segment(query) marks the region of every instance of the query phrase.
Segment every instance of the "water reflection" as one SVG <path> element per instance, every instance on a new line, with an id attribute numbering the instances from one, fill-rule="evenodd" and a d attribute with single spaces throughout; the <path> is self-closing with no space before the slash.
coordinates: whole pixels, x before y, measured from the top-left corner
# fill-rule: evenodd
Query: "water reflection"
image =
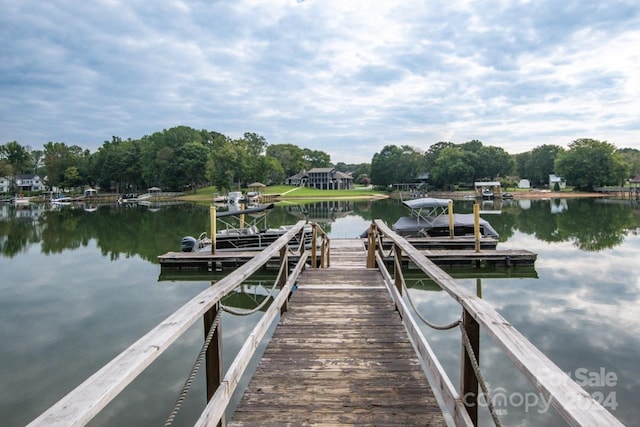
<path id="1" fill-rule="evenodd" d="M 86 246 L 90 239 L 95 239 L 99 248 L 112 259 L 137 255 L 154 263 L 158 254 L 177 249 L 179 240 L 183 235 L 197 235 L 209 229 L 209 211 L 207 207 L 193 204 L 169 204 L 149 206 L 108 205 L 104 206 L 50 207 L 41 203 L 18 207 L 4 203 L 0 207 L 0 254 L 11 257 L 24 250 L 30 243 L 42 242 L 42 252 L 50 254 Z M 556 199 L 540 201 L 527 201 L 525 208 L 520 201 L 498 200 L 482 202 L 483 215 L 499 233 L 501 241 L 506 241 L 517 232 L 524 232 L 546 242 L 572 242 L 577 248 L 587 251 L 598 251 L 618 246 L 627 234 L 637 232 L 640 222 L 640 211 L 637 204 L 625 203 L 609 203 L 587 199 L 574 200 Z M 356 237 L 367 227 L 366 223 L 378 218 L 392 225 L 399 216 L 406 215 L 406 209 L 398 201 L 389 199 L 377 201 L 326 201 L 298 204 L 283 204 L 273 209 L 264 219 L 264 227 L 275 227 L 292 224 L 302 219 L 320 224 L 330 235 L 338 219 L 352 220 L 351 229 L 340 228 L 338 237 Z M 454 210 L 461 213 L 472 212 L 473 201 L 455 201 Z"/>
<path id="2" fill-rule="evenodd" d="M 181 237 L 209 230 L 209 207 L 185 204 L 175 206 L 98 206 L 91 213 L 82 206 L 51 209 L 45 205 L 22 206 L 0 205 L 0 280 L 1 360 L 0 410 L 5 425 L 24 425 L 212 282 L 211 275 L 158 277 L 157 255 L 178 249 Z M 564 371 L 572 372 L 581 367 L 596 371 L 602 366 L 618 375 L 617 398 L 620 407 L 612 413 L 631 426 L 640 416 L 640 407 L 636 403 L 640 387 L 636 361 L 640 348 L 640 280 L 638 274 L 640 208 L 637 204 L 595 200 L 523 200 L 486 204 L 487 210 L 501 210 L 499 214 L 485 216 L 501 235 L 499 248 L 527 249 L 539 254 L 535 269 L 514 268 L 448 269 L 457 281 L 475 292 L 478 278 L 482 279 L 483 298 Z M 202 342 L 202 324 L 196 324 L 166 355 L 149 369 L 98 417 L 94 425 L 156 425 L 163 422 Z M 307 218 L 319 221 L 331 237 L 356 237 L 376 218 L 391 224 L 408 211 L 396 200 L 306 204 Z M 482 335 L 482 364 L 492 388 L 503 387 L 511 393 L 526 393 L 534 390 L 491 339 Z M 446 324 L 460 315 L 460 306 L 434 284 L 408 274 L 409 289 L 423 315 L 435 323 Z M 459 383 L 461 345 L 459 331 L 424 331 L 454 384 Z M 224 317 L 225 348 L 237 352 L 260 315 L 249 318 Z M 518 412 L 518 408 L 509 407 L 504 424 L 520 424 L 526 418 L 536 425 L 559 425 L 557 419 L 545 414 Z M 276 207 L 265 218 L 268 227 L 295 223 L 302 218 L 285 205 Z M 184 419 L 192 421 L 203 405 L 203 385 L 196 384 Z M 261 290 L 248 299 L 246 294 L 227 302 L 247 309 L 265 293 Z M 473 202 L 455 201 L 456 212 L 471 213 Z"/>

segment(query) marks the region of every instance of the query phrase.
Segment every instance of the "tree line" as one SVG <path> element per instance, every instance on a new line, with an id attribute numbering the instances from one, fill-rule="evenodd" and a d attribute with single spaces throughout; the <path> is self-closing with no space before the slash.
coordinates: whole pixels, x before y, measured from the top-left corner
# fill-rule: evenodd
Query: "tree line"
<path id="1" fill-rule="evenodd" d="M 518 178 L 528 178 L 534 186 L 545 186 L 551 173 L 564 177 L 577 190 L 588 190 L 605 185 L 624 185 L 625 180 L 640 174 L 640 151 L 632 148 L 619 149 L 609 142 L 586 138 L 573 141 L 567 148 L 546 144 L 513 156 L 500 147 L 484 145 L 479 139 L 457 144 L 450 142 L 437 142 L 424 150 L 406 145 L 388 145 L 373 155 L 371 163 L 351 164 L 340 162 L 333 164 L 329 155 L 323 151 L 301 148 L 294 144 L 268 144 L 265 138 L 255 133 L 245 132 L 242 137 L 234 139 L 215 131 L 197 130 L 183 125 L 136 139 L 113 137 L 93 153 L 76 145 L 68 145 L 62 142 L 47 142 L 40 151 L 13 141 L 0 146 L 0 176 L 13 176 L 30 173 L 45 177 L 48 187 L 70 188 L 88 185 L 119 193 L 138 192 L 154 185 L 167 190 L 182 191 L 212 184 L 221 190 L 239 188 L 255 181 L 271 184 L 281 183 L 288 177 L 315 167 L 335 167 L 339 171 L 351 173 L 355 182 L 374 185 L 384 188 L 396 183 L 413 183 L 421 175 L 428 173 L 430 189 L 452 189 L 484 180 L 500 180 L 505 187 L 514 185 Z"/>
<path id="2" fill-rule="evenodd" d="M 62 142 L 47 142 L 41 150 L 34 150 L 15 141 L 0 146 L 0 176 L 14 176 L 33 172 L 46 179 L 46 185 L 59 188 L 70 188 L 88 185 L 120 193 L 135 192 L 154 186 L 168 190 L 181 191 L 197 188 L 204 185 L 214 185 L 222 190 L 238 188 L 252 182 L 281 183 L 287 177 L 311 168 L 332 166 L 330 156 L 323 151 L 303 149 L 293 144 L 268 144 L 265 138 L 255 133 L 246 132 L 241 138 L 234 139 L 215 131 L 199 130 L 184 126 L 179 126 L 136 139 L 124 139 L 114 136 L 111 141 L 105 141 L 94 153 L 75 145 L 68 145 Z M 355 173 L 355 179 L 369 171 L 361 165 L 349 165 L 340 163 L 336 166 Z"/>
<path id="3" fill-rule="evenodd" d="M 572 141 L 566 149 L 557 145 L 545 144 L 523 153 L 512 155 L 499 147 L 485 145 L 480 141 L 474 140 L 460 144 L 449 142 L 439 142 L 430 146 L 425 151 L 406 145 L 400 146 L 388 145 L 373 156 L 370 175 L 371 181 L 376 185 L 387 186 L 397 183 L 414 183 L 417 177 L 425 173 L 429 174 L 429 188 L 434 189 L 450 190 L 470 185 L 477 181 L 500 181 L 504 187 L 515 186 L 520 177 L 528 179 L 534 187 L 543 187 L 548 183 L 550 174 L 561 176 L 578 191 L 590 191 L 599 186 L 623 186 L 627 180 L 640 174 L 640 150 L 631 148 L 617 149 L 612 143 L 586 138 Z"/>

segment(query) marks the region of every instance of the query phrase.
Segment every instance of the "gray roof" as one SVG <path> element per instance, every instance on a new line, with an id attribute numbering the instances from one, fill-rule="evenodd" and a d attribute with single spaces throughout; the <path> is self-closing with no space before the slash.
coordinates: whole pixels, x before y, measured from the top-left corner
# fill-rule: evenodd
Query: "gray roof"
<path id="1" fill-rule="evenodd" d="M 335 170 L 335 168 L 331 167 L 327 167 L 329 168 L 313 168 L 307 173 L 327 173 L 331 172 Z"/>
<path id="2" fill-rule="evenodd" d="M 286 179 L 291 180 L 297 180 L 301 179 L 307 175 L 306 171 L 302 171 Z"/>

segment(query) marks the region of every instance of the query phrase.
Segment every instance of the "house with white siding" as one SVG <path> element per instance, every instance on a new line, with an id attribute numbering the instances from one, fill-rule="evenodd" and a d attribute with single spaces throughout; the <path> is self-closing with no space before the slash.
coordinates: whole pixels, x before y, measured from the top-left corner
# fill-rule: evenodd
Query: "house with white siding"
<path id="1" fill-rule="evenodd" d="M 11 185 L 12 179 L 11 177 L 0 177 L 0 193 L 8 193 Z"/>
<path id="2" fill-rule="evenodd" d="M 25 174 L 21 175 L 16 175 L 16 189 L 18 192 L 31 191 L 44 191 L 44 185 L 41 179 L 38 175 L 34 174 Z"/>

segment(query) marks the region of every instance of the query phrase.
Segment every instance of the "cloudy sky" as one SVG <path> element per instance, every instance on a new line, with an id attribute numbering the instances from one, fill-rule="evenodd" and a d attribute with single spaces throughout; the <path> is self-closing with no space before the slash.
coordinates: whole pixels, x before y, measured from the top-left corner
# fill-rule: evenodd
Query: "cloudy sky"
<path id="1" fill-rule="evenodd" d="M 234 138 L 253 131 L 265 137 L 270 144 L 288 143 L 329 153 L 333 162 L 367 162 L 387 144 L 407 144 L 424 150 L 440 140 L 461 143 L 475 138 L 514 154 L 544 144 L 566 145 L 578 138 L 586 137 L 609 141 L 619 147 L 640 148 L 640 3 L 636 0 L 579 1 L 365 0 L 161 0 L 0 0 L 0 145 L 13 140 L 38 150 L 48 141 L 65 142 L 94 150 L 113 135 L 133 139 L 179 125 L 220 132 Z"/>

